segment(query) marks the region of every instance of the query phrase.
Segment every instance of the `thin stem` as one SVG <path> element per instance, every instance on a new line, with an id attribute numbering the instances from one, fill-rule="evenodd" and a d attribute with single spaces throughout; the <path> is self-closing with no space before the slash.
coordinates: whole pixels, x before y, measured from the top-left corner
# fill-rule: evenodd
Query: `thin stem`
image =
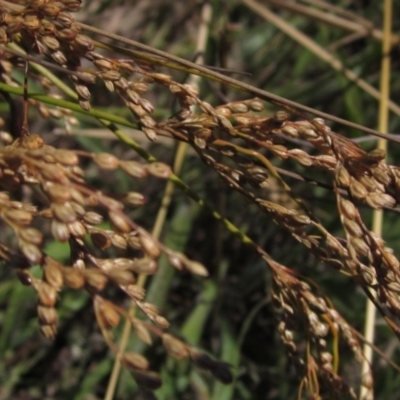
<path id="1" fill-rule="evenodd" d="M 381 76 L 380 87 L 380 100 L 378 129 L 382 132 L 388 132 L 389 112 L 390 78 L 390 60 L 392 21 L 392 0 L 385 0 L 384 7 L 384 15 L 383 28 L 384 34 L 382 50 Z M 371 300 L 367 299 L 365 323 L 364 332 L 364 336 L 367 342 L 374 343 L 375 330 L 376 308 Z M 365 343 L 363 349 L 365 357 L 362 364 L 362 377 L 368 376 L 371 372 L 371 368 L 373 357 L 373 348 Z M 373 214 L 372 231 L 380 237 L 382 236 L 383 210 L 374 210 Z M 360 400 L 373 398 L 373 387 L 362 385 L 360 389 Z M 378 141 L 378 148 L 387 151 L 387 143 L 383 138 Z"/>

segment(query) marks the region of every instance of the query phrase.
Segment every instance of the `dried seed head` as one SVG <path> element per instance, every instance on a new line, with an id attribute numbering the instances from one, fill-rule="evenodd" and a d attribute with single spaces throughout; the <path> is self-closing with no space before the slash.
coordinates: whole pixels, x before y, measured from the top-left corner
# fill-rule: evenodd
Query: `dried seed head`
<path id="1" fill-rule="evenodd" d="M 53 215 L 61 222 L 69 224 L 75 221 L 77 217 L 76 213 L 70 202 L 66 202 L 61 204 L 56 203 L 52 203 L 51 208 L 53 212 Z"/>

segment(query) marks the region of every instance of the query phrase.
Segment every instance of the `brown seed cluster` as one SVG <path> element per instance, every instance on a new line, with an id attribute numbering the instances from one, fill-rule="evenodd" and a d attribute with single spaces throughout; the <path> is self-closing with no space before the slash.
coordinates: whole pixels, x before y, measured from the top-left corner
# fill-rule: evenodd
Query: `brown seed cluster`
<path id="1" fill-rule="evenodd" d="M 215 107 L 200 98 L 196 89 L 156 70 L 154 66 L 133 57 L 128 60 L 115 58 L 98 49 L 96 42 L 84 34 L 72 13 L 80 9 L 81 0 L 29 0 L 22 7 L 2 2 L 0 9 L 1 80 L 15 86 L 11 73 L 19 64 L 18 59 L 5 51 L 4 44 L 16 42 L 36 55 L 49 57 L 68 72 L 81 107 L 88 111 L 92 105 L 91 85 L 100 80 L 109 92 L 115 92 L 134 116 L 145 135 L 152 141 L 163 134 L 189 143 L 207 165 L 217 172 L 223 181 L 241 194 L 309 250 L 316 258 L 349 275 L 365 290 L 377 291 L 377 304 L 399 318 L 400 264 L 393 251 L 366 227 L 359 211 L 360 206 L 378 209 L 396 207 L 400 199 L 400 169 L 386 163 L 384 152 L 377 150 L 367 153 L 354 143 L 330 129 L 321 118 L 294 120 L 283 110 L 269 116 L 264 110 L 264 102 L 257 98 L 230 102 Z M 197 365 L 211 372 L 224 383 L 231 380 L 229 368 L 167 333 L 168 322 L 145 298 L 145 291 L 137 283 L 138 274 L 152 275 L 157 272 L 159 256 L 164 254 L 174 268 L 206 277 L 207 271 L 203 265 L 166 247 L 130 218 L 125 206 L 139 207 L 146 203 L 145 195 L 132 191 L 117 199 L 87 185 L 81 160 L 92 161 L 100 170 L 113 171 L 120 169 L 134 179 L 145 179 L 149 176 L 168 178 L 172 172 L 167 165 L 157 162 L 144 165 L 132 160 L 121 160 L 113 154 L 65 150 L 47 145 L 40 136 L 32 135 L 14 140 L 2 131 L 0 154 L 0 218 L 15 236 L 14 243 L 0 243 L 0 257 L 16 270 L 20 281 L 33 287 L 38 297 L 38 314 L 42 332 L 46 337 L 54 338 L 57 328 L 56 300 L 64 287 L 86 290 L 91 294 L 98 324 L 108 344 L 118 353 L 112 338 L 112 330 L 127 316 L 124 310 L 101 296 L 107 285 L 116 285 L 131 298 L 150 322 L 130 318 L 136 334 L 146 343 L 151 343 L 153 336 L 158 336 L 169 354 L 176 358 L 189 358 Z M 345 396 L 355 397 L 354 392 L 338 374 L 334 355 L 327 344 L 331 337 L 341 337 L 352 350 L 358 362 L 363 356 L 358 339 L 349 325 L 326 300 L 287 268 L 274 262 L 262 249 L 257 248 L 273 274 L 278 332 L 298 372 L 303 387 L 316 398 L 320 398 L 318 381 L 338 398 Z M 319 221 L 305 201 L 294 194 L 274 165 L 275 160 L 305 169 L 323 171 L 336 198 L 338 211 L 345 233 L 343 238 L 333 236 Z M 149 362 L 140 354 L 124 353 L 120 361 L 130 369 L 138 382 L 152 391 L 161 385 L 160 377 L 149 369 Z M 155 86 L 160 87 L 174 98 L 181 109 L 174 115 L 158 122 L 151 115 L 157 105 L 143 97 Z M 69 264 L 64 266 L 44 253 L 43 246 L 47 230 L 58 242 L 69 242 L 71 256 Z M 44 117 L 73 119 L 67 110 L 50 109 L 38 102 L 31 101 Z M 34 187 L 36 196 L 34 204 L 14 200 L 13 193 L 23 187 Z M 43 268 L 42 279 L 32 277 L 28 269 L 37 263 Z M 53 85 L 44 78 L 37 78 L 44 90 L 48 93 Z M 270 190 L 278 186 L 286 194 L 275 198 Z M 363 381 L 367 387 L 373 383 L 369 373 Z M 50 230 L 42 229 L 47 224 Z"/>
<path id="2" fill-rule="evenodd" d="M 21 282 L 32 287 L 37 292 L 38 304 L 37 310 L 41 331 L 45 337 L 53 339 L 56 335 L 58 317 L 55 305 L 63 289 L 85 290 L 92 296 L 97 322 L 107 342 L 118 353 L 110 331 L 120 323 L 121 317 L 130 318 L 125 311 L 101 296 L 109 285 L 117 286 L 130 297 L 153 325 L 139 320 L 132 320 L 136 334 L 147 343 L 151 343 L 151 334 L 162 336 L 170 324 L 151 303 L 146 302 L 144 288 L 136 285 L 138 274 L 154 275 L 158 269 L 157 259 L 164 253 L 175 268 L 203 276 L 208 274 L 206 268 L 198 262 L 190 260 L 182 254 L 166 247 L 129 217 L 125 204 L 137 207 L 145 203 L 144 196 L 136 192 L 126 193 L 121 202 L 91 187 L 86 181 L 85 172 L 80 166 L 82 159 L 92 161 L 99 169 L 112 170 L 120 169 L 135 179 L 144 179 L 150 176 L 167 179 L 171 172 L 168 166 L 159 162 L 149 164 L 120 160 L 111 154 L 57 149 L 48 145 L 38 135 L 29 135 L 18 139 L 9 145 L 0 148 L 0 187 L 0 220 L 15 234 L 15 240 L 10 243 L 0 243 L 0 256 L 10 267 L 15 269 Z M 157 374 L 148 370 L 148 362 L 142 356 L 129 354 L 122 356 L 123 364 L 134 370 L 134 376 L 147 387 L 158 386 L 147 382 L 150 376 L 154 381 L 161 381 Z M 68 243 L 70 248 L 70 264 L 64 265 L 47 255 L 43 248 L 47 231 L 56 241 Z M 35 205 L 13 200 L 13 193 L 24 187 L 37 188 L 32 192 Z M 30 272 L 30 266 L 40 265 L 43 271 L 42 278 L 35 278 Z M 174 342 L 173 336 L 167 336 L 168 349 L 177 348 L 179 341 Z M 125 257 L 110 256 L 108 249 L 119 249 Z M 110 227 L 106 229 L 99 226 L 102 222 L 108 222 Z M 128 256 L 134 252 L 136 257 Z"/>

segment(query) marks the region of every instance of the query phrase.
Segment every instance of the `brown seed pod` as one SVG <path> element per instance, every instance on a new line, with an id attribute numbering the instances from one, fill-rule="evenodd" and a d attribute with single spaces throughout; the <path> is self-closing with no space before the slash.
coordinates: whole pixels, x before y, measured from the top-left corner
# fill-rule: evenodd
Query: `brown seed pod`
<path id="1" fill-rule="evenodd" d="M 18 232 L 19 237 L 23 240 L 34 245 L 39 246 L 43 243 L 43 236 L 41 232 L 34 228 L 28 227 L 26 228 L 20 229 Z"/>
<path id="2" fill-rule="evenodd" d="M 67 286 L 73 289 L 78 289 L 82 288 L 85 284 L 85 279 L 84 272 L 81 270 L 76 268 L 70 267 L 65 267 L 62 269 L 64 284 Z"/>
<path id="3" fill-rule="evenodd" d="M 57 333 L 57 329 L 56 325 L 41 325 L 40 328 L 42 335 L 49 339 L 53 339 L 55 338 Z"/>
<path id="4" fill-rule="evenodd" d="M 133 271 L 139 274 L 141 274 L 152 275 L 156 273 L 158 269 L 158 265 L 156 261 L 152 259 L 147 257 L 142 257 L 144 258 L 137 258 L 129 268 Z"/>
<path id="5" fill-rule="evenodd" d="M 141 355 L 136 353 L 128 352 L 123 355 L 120 360 L 123 365 L 127 368 L 130 369 L 147 370 L 149 367 L 149 363 L 146 358 Z"/>
<path id="6" fill-rule="evenodd" d="M 53 219 L 51 222 L 51 230 L 53 237 L 57 240 L 61 242 L 64 242 L 68 240 L 70 236 L 70 233 L 68 228 L 66 224 Z"/>
<path id="7" fill-rule="evenodd" d="M 122 249 L 126 249 L 128 246 L 127 240 L 126 240 L 124 236 L 112 232 L 110 235 L 110 240 L 112 245 L 118 248 Z"/>
<path id="8" fill-rule="evenodd" d="M 41 262 L 43 255 L 40 249 L 40 248 L 33 244 L 20 239 L 18 245 L 19 243 L 19 247 L 24 255 L 31 265 L 38 264 Z"/>
<path id="9" fill-rule="evenodd" d="M 166 164 L 159 162 L 154 162 L 146 166 L 148 172 L 152 175 L 159 178 L 168 178 L 171 174 L 172 172 L 170 167 Z"/>
<path id="10" fill-rule="evenodd" d="M 135 283 L 135 276 L 129 271 L 116 268 L 107 271 L 107 276 L 118 285 L 130 285 Z"/>
<path id="11" fill-rule="evenodd" d="M 112 328 L 118 325 L 120 321 L 120 315 L 110 303 L 102 299 L 98 307 L 98 317 L 101 318 L 101 322 L 103 326 L 107 329 Z"/>
<path id="12" fill-rule="evenodd" d="M 107 284 L 108 283 L 108 279 L 106 275 L 102 272 L 100 270 L 92 269 L 84 269 L 83 272 L 85 278 L 85 282 L 88 288 L 89 288 L 97 292 L 99 292 L 103 290 Z"/>
<path id="13" fill-rule="evenodd" d="M 160 255 L 161 251 L 157 242 L 153 237 L 148 234 L 143 232 L 139 232 L 139 239 L 141 247 L 145 254 L 149 257 L 153 259 L 157 259 Z"/>
<path id="14" fill-rule="evenodd" d="M 38 295 L 38 300 L 40 305 L 51 308 L 54 307 L 55 304 L 57 300 L 57 293 L 56 289 L 46 282 L 42 281 L 38 281 L 40 282 L 35 283 L 34 287 Z"/>
<path id="15" fill-rule="evenodd" d="M 69 224 L 75 221 L 77 217 L 76 213 L 70 202 L 66 202 L 61 204 L 55 203 L 52 204 L 51 207 L 53 214 L 59 221 L 64 223 Z"/>
<path id="16" fill-rule="evenodd" d="M 135 161 L 121 161 L 120 164 L 120 168 L 126 173 L 131 176 L 135 178 L 142 179 L 148 176 L 148 172 L 146 168 L 146 167 Z"/>
<path id="17" fill-rule="evenodd" d="M 33 217 L 31 213 L 27 211 L 20 209 L 8 209 L 4 214 L 4 218 L 16 224 L 21 226 L 28 225 L 31 223 Z"/>
<path id="18" fill-rule="evenodd" d="M 128 286 L 124 288 L 125 292 L 131 297 L 136 300 L 140 301 L 144 299 L 145 295 L 146 294 L 144 289 L 142 287 L 135 285 L 128 285 Z"/>
<path id="19" fill-rule="evenodd" d="M 63 285 L 62 265 L 57 262 L 49 257 L 46 257 L 45 262 L 43 269 L 44 281 L 45 281 L 50 285 L 57 290 L 61 289 Z"/>
<path id="20" fill-rule="evenodd" d="M 108 153 L 97 153 L 92 155 L 92 157 L 95 163 L 101 168 L 107 170 L 113 170 L 119 167 L 119 159 L 114 156 Z"/>
<path id="21" fill-rule="evenodd" d="M 185 358 L 189 356 L 189 351 L 188 346 L 170 334 L 164 333 L 162 336 L 162 341 L 164 346 L 169 354 L 173 357 L 179 359 Z"/>
<path id="22" fill-rule="evenodd" d="M 94 225 L 100 224 L 103 221 L 103 217 L 99 214 L 95 212 L 89 211 L 83 215 L 83 217 L 84 221 L 89 224 Z"/>
<path id="23" fill-rule="evenodd" d="M 125 204 L 126 202 L 127 204 L 135 207 L 144 205 L 146 202 L 146 198 L 143 194 L 136 192 L 128 192 L 124 199 Z"/>
<path id="24" fill-rule="evenodd" d="M 123 213 L 121 211 L 117 211 L 111 210 L 108 214 L 110 220 L 115 229 L 122 233 L 128 233 L 132 231 L 132 225 L 130 219 Z"/>
<path id="25" fill-rule="evenodd" d="M 56 325 L 58 318 L 57 312 L 55 308 L 51 307 L 45 307 L 40 305 L 37 307 L 37 311 L 40 322 L 44 325 Z"/>
<path id="26" fill-rule="evenodd" d="M 109 248 L 112 244 L 111 240 L 110 239 L 110 234 L 109 234 L 102 230 L 96 230 L 98 229 L 90 231 L 90 235 L 91 239 L 94 245 L 99 248 L 104 250 L 105 249 Z"/>

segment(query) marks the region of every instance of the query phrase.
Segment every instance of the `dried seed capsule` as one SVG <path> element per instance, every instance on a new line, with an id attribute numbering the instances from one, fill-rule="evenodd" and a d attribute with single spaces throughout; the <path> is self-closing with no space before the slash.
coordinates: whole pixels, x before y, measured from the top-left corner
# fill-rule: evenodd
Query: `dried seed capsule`
<path id="1" fill-rule="evenodd" d="M 145 204 L 146 202 L 146 198 L 143 194 L 136 192 L 130 192 L 125 196 L 124 200 L 126 203 L 132 206 L 141 206 Z"/>
<path id="2" fill-rule="evenodd" d="M 363 231 L 360 225 L 356 222 L 352 220 L 347 220 L 346 218 L 343 222 L 345 228 L 351 236 L 358 238 L 364 237 L 363 236 Z"/>
<path id="3" fill-rule="evenodd" d="M 171 168 L 167 165 L 163 163 L 159 162 L 154 162 L 146 166 L 147 171 L 152 175 L 157 177 L 160 178 L 168 178 L 171 174 L 172 173 Z"/>
<path id="4" fill-rule="evenodd" d="M 121 362 L 126 368 L 131 369 L 147 370 L 149 367 L 149 363 L 146 358 L 139 354 L 130 352 L 129 353 L 125 353 L 121 358 Z"/>
<path id="5" fill-rule="evenodd" d="M 78 237 L 79 238 L 83 238 L 86 234 L 87 232 L 85 226 L 79 221 L 77 220 L 67 225 L 68 229 L 72 236 Z"/>
<path id="6" fill-rule="evenodd" d="M 119 314 L 112 305 L 109 302 L 102 300 L 98 308 L 98 315 L 101 319 L 102 320 L 100 322 L 104 325 L 106 329 L 112 328 L 118 325 L 120 321 L 120 316 Z"/>
<path id="7" fill-rule="evenodd" d="M 127 242 L 127 241 L 124 237 L 124 236 L 114 233 L 112 233 L 111 235 L 110 233 L 110 238 L 112 245 L 118 248 L 122 249 L 126 249 L 128 245 Z"/>
<path id="8" fill-rule="evenodd" d="M 32 220 L 33 217 L 31 213 L 27 211 L 19 209 L 20 210 L 14 209 L 10 209 L 5 212 L 4 217 L 14 223 L 21 226 L 30 224 Z"/>
<path id="9" fill-rule="evenodd" d="M 152 341 L 150 334 L 148 330 L 145 326 L 140 323 L 135 323 L 134 328 L 137 334 L 139 339 L 145 343 L 149 345 L 153 342 Z"/>
<path id="10" fill-rule="evenodd" d="M 40 328 L 41 332 L 45 337 L 49 339 L 53 339 L 56 337 L 57 329 L 56 325 L 41 325 Z"/>
<path id="11" fill-rule="evenodd" d="M 34 228 L 27 227 L 27 228 L 20 229 L 18 232 L 19 237 L 23 240 L 27 242 L 38 246 L 42 244 L 43 240 L 43 236 L 41 232 Z"/>
<path id="12" fill-rule="evenodd" d="M 43 254 L 42 253 L 39 247 L 31 243 L 23 241 L 24 240 L 19 240 L 19 246 L 23 254 L 32 266 L 33 265 L 38 264 L 41 262 Z"/>
<path id="13" fill-rule="evenodd" d="M 147 177 L 148 173 L 146 167 L 135 161 L 123 161 L 121 162 L 120 163 L 120 168 L 129 175 L 135 178 L 137 178 L 141 179 Z"/>
<path id="14" fill-rule="evenodd" d="M 51 206 L 54 216 L 60 221 L 66 223 L 71 223 L 75 221 L 77 217 L 75 211 L 72 206 L 70 202 L 66 202 L 61 204 L 55 203 L 54 202 Z"/>
<path id="15" fill-rule="evenodd" d="M 86 284 L 89 288 L 99 292 L 103 290 L 107 284 L 108 283 L 108 279 L 106 275 L 102 272 L 100 270 L 90 269 L 87 269 L 83 270 L 84 275 Z"/>
<path id="16" fill-rule="evenodd" d="M 64 203 L 70 200 L 71 198 L 71 193 L 64 185 L 56 184 L 52 184 L 54 183 L 48 181 L 43 185 L 43 189 L 47 192 L 50 197 L 52 201 L 59 203 Z"/>
<path id="17" fill-rule="evenodd" d="M 151 275 L 156 273 L 158 269 L 158 265 L 156 261 L 150 258 L 145 257 L 140 259 L 136 259 L 132 265 L 130 267 L 133 271 L 140 274 L 144 274 Z"/>
<path id="18" fill-rule="evenodd" d="M 67 286 L 73 289 L 79 289 L 83 287 L 85 283 L 85 279 L 83 271 L 79 269 L 70 267 L 65 267 L 62 269 L 64 284 Z"/>
<path id="19" fill-rule="evenodd" d="M 43 268 L 44 276 L 44 280 L 50 285 L 56 289 L 60 289 L 63 285 L 63 281 L 62 268 L 61 264 L 60 264 L 54 260 L 48 257 L 46 257 L 45 262 L 45 264 Z"/>
<path id="20" fill-rule="evenodd" d="M 391 208 L 395 206 L 396 204 L 396 200 L 391 196 L 385 193 L 374 192 L 367 195 L 366 199 L 366 203 L 372 207 L 375 208 L 381 208 L 386 207 Z"/>
<path id="21" fill-rule="evenodd" d="M 364 256 L 366 256 L 370 250 L 368 245 L 367 245 L 363 239 L 357 238 L 350 238 L 350 243 L 359 255 Z"/>
<path id="22" fill-rule="evenodd" d="M 368 193 L 368 192 L 364 186 L 359 182 L 353 179 L 350 185 L 350 191 L 352 195 L 353 196 L 358 199 L 364 199 L 367 197 Z"/>
<path id="23" fill-rule="evenodd" d="M 345 188 L 349 187 L 351 183 L 351 177 L 347 170 L 344 166 L 341 165 L 336 169 L 335 174 L 335 178 L 338 185 Z"/>
<path id="24" fill-rule="evenodd" d="M 76 153 L 72 151 L 66 150 L 57 150 L 54 155 L 55 158 L 58 163 L 68 166 L 74 166 L 78 164 L 79 163 L 79 159 Z"/>
<path id="25" fill-rule="evenodd" d="M 51 230 L 53 237 L 57 240 L 61 242 L 64 242 L 68 240 L 70 236 L 70 233 L 68 228 L 66 224 L 53 219 L 51 222 Z"/>
<path id="26" fill-rule="evenodd" d="M 54 307 L 55 304 L 57 300 L 57 293 L 56 289 L 46 282 L 42 281 L 37 282 L 34 287 L 37 292 L 38 296 L 38 300 L 40 304 L 41 305 L 45 307 Z"/>
<path id="27" fill-rule="evenodd" d="M 194 261 L 193 261 L 186 259 L 184 262 L 185 268 L 192 273 L 203 277 L 207 277 L 209 275 L 207 269 L 201 263 Z"/>
<path id="28" fill-rule="evenodd" d="M 260 112 L 264 110 L 264 105 L 262 101 L 256 98 L 256 99 L 251 100 L 246 102 L 246 103 L 250 108 L 251 110 L 256 112 Z"/>
<path id="29" fill-rule="evenodd" d="M 132 231 L 132 225 L 130 220 L 126 215 L 121 212 L 117 211 L 110 211 L 108 214 L 110 220 L 113 225 L 119 232 L 124 233 L 128 233 Z"/>
<path id="30" fill-rule="evenodd" d="M 139 239 L 141 247 L 145 254 L 149 257 L 153 259 L 157 259 L 160 255 L 161 252 L 158 244 L 156 240 L 151 236 L 149 234 L 139 233 Z"/>
<path id="31" fill-rule="evenodd" d="M 170 325 L 168 321 L 163 317 L 159 315 L 156 315 L 153 319 L 154 324 L 158 326 L 159 328 L 163 329 L 167 329 Z"/>
<path id="32" fill-rule="evenodd" d="M 179 359 L 185 358 L 189 356 L 189 353 L 188 346 L 186 345 L 181 341 L 177 339 L 171 335 L 166 333 L 165 332 L 162 336 L 162 338 L 163 344 L 169 354 L 173 357 Z"/>
<path id="33" fill-rule="evenodd" d="M 345 217 L 351 220 L 353 220 L 359 215 L 358 211 L 352 202 L 346 199 L 340 198 L 340 208 L 341 212 L 345 215 Z"/>
<path id="34" fill-rule="evenodd" d="M 135 283 L 135 278 L 131 271 L 126 270 L 116 269 L 112 269 L 108 271 L 107 272 L 107 276 L 118 285 L 130 285 Z"/>
<path id="35" fill-rule="evenodd" d="M 89 224 L 94 225 L 100 224 L 102 222 L 103 218 L 100 214 L 96 213 L 97 212 L 87 211 L 83 216 L 84 221 Z"/>
<path id="36" fill-rule="evenodd" d="M 281 130 L 282 132 L 293 138 L 297 138 L 299 135 L 299 133 L 297 129 L 293 126 L 289 125 L 286 125 L 281 128 Z"/>
<path id="37" fill-rule="evenodd" d="M 114 156 L 108 153 L 98 153 L 93 155 L 93 159 L 94 161 L 100 168 L 108 170 L 113 170 L 119 167 L 119 159 Z"/>
<path id="38" fill-rule="evenodd" d="M 142 287 L 135 285 L 128 285 L 128 286 L 124 288 L 124 289 L 129 296 L 136 300 L 143 300 L 145 296 L 145 291 Z"/>
<path id="39" fill-rule="evenodd" d="M 57 323 L 58 317 L 56 309 L 52 307 L 47 307 L 41 306 L 39 305 L 37 309 L 38 316 L 41 323 L 41 324 L 46 325 L 54 325 Z"/>
<path id="40" fill-rule="evenodd" d="M 228 104 L 227 105 L 232 112 L 237 113 L 246 113 L 250 110 L 248 110 L 248 106 L 245 103 L 241 102 L 237 102 Z"/>
<path id="41" fill-rule="evenodd" d="M 103 231 L 97 230 L 92 230 L 90 233 L 91 239 L 94 245 L 99 248 L 104 250 L 105 249 L 109 248 L 112 244 L 110 239 L 110 235 Z"/>

